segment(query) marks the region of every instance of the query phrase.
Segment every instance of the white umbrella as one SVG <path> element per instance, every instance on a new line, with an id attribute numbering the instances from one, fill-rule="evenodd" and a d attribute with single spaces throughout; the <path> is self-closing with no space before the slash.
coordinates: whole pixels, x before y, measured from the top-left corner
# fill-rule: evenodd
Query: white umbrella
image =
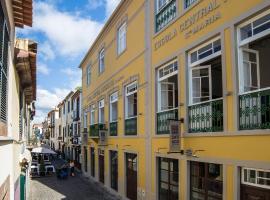
<path id="1" fill-rule="evenodd" d="M 32 153 L 49 154 L 57 154 L 55 152 L 47 148 L 42 147 L 38 147 L 33 149 L 32 148 Z"/>

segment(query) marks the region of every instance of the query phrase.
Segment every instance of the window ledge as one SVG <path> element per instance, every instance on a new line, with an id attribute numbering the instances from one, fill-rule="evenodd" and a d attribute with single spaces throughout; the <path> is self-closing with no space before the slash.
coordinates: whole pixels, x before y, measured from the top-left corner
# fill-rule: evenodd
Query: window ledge
<path id="1" fill-rule="evenodd" d="M 184 138 L 201 137 L 226 137 L 243 136 L 270 136 L 270 129 L 266 129 L 262 130 L 247 130 L 223 132 L 204 133 L 184 133 L 183 136 Z"/>

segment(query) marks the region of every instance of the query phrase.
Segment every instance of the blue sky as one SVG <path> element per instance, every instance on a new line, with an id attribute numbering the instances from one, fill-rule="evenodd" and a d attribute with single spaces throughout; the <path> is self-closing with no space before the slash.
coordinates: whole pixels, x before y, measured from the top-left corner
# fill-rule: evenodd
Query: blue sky
<path id="1" fill-rule="evenodd" d="M 82 59 L 100 31 L 106 21 L 120 1 L 121 0 L 34 0 L 34 6 L 33 27 L 27 27 L 23 29 L 17 29 L 17 38 L 27 38 L 38 42 L 37 77 L 37 94 L 35 123 L 39 123 L 43 121 L 48 111 L 54 107 L 72 90 L 81 85 L 81 72 L 78 67 Z"/>

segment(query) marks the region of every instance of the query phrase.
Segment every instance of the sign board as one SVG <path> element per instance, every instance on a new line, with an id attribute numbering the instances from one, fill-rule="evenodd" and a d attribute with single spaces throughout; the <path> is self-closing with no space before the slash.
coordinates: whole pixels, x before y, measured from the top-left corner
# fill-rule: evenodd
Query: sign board
<path id="1" fill-rule="evenodd" d="M 170 146 L 169 151 L 172 152 L 178 152 L 181 150 L 181 146 L 180 135 L 181 137 L 180 130 L 180 121 L 178 121 L 170 120 L 169 123 L 170 139 Z"/>
<path id="2" fill-rule="evenodd" d="M 100 146 L 104 146 L 107 145 L 107 131 L 105 130 L 99 130 L 99 144 Z"/>

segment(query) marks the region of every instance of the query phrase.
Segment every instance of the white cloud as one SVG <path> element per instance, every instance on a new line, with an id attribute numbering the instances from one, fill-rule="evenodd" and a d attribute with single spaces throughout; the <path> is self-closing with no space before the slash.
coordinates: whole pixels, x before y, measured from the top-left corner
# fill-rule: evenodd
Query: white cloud
<path id="1" fill-rule="evenodd" d="M 104 5 L 104 0 L 88 0 L 88 4 L 87 8 L 91 10 L 94 10 Z"/>
<path id="2" fill-rule="evenodd" d="M 109 18 L 110 16 L 113 12 L 120 2 L 122 0 L 106 0 L 106 18 Z"/>
<path id="3" fill-rule="evenodd" d="M 64 68 L 66 69 L 62 69 L 61 71 L 63 74 L 68 76 L 69 82 L 69 86 L 71 89 L 75 89 L 76 87 L 81 86 L 81 70 L 77 68 Z"/>
<path id="4" fill-rule="evenodd" d="M 45 42 L 39 45 L 38 49 L 38 53 L 40 53 L 44 61 L 45 60 L 53 60 L 55 57 L 55 53 L 52 48 L 53 47 L 49 44 L 48 40 L 47 42 Z"/>
<path id="5" fill-rule="evenodd" d="M 59 11 L 54 5 L 42 2 L 37 2 L 34 6 L 34 21 L 32 30 L 44 33 L 49 41 L 49 43 L 53 45 L 53 48 L 57 50 L 61 55 L 65 55 L 70 57 L 75 56 L 87 50 L 91 45 L 95 39 L 101 29 L 103 25 L 102 23 L 89 19 L 81 17 L 77 14 Z"/>
<path id="6" fill-rule="evenodd" d="M 37 109 L 34 117 L 33 124 L 35 124 L 42 123 L 47 115 L 47 112 L 43 110 L 39 109 Z"/>
<path id="7" fill-rule="evenodd" d="M 37 69 L 38 73 L 45 75 L 48 75 L 50 72 L 49 68 L 44 64 L 43 63 L 39 63 L 41 64 L 38 64 Z"/>
<path id="8" fill-rule="evenodd" d="M 37 96 L 36 107 L 39 109 L 48 109 L 46 110 L 52 109 L 58 105 L 70 91 L 71 90 L 67 89 L 54 88 L 53 91 L 51 91 L 44 89 L 38 88 L 37 91 Z"/>

